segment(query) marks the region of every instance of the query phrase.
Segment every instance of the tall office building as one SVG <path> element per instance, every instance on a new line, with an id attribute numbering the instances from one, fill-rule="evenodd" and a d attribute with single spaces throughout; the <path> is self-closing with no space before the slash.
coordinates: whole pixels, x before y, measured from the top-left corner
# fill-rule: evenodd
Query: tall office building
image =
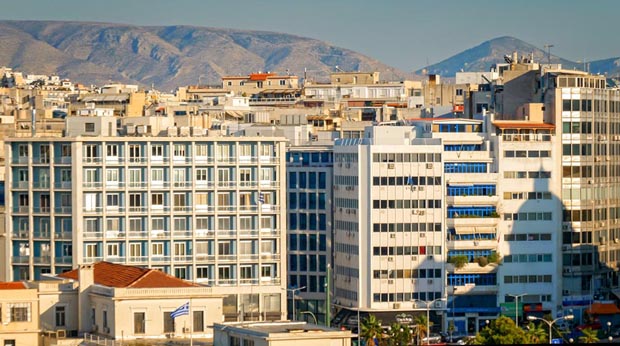
<path id="1" fill-rule="evenodd" d="M 214 294 L 224 295 L 224 316 L 226 320 L 279 319 L 284 317 L 286 278 L 285 147 L 284 139 L 273 137 L 204 137 L 198 129 L 171 128 L 162 136 L 148 134 L 158 132 L 148 127 L 138 135 L 109 136 L 116 133 L 116 119 L 109 117 L 70 117 L 67 124 L 68 137 L 56 138 L 33 137 L 6 139 L 7 165 L 7 252 L 11 255 L 5 263 L 9 280 L 39 279 L 45 273 L 58 274 L 80 264 L 105 261 L 156 268 L 181 278 L 212 286 Z"/>

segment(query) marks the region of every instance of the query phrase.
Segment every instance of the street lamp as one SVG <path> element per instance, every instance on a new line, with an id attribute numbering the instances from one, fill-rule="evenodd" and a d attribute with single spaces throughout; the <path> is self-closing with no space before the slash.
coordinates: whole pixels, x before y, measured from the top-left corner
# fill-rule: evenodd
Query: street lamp
<path id="1" fill-rule="evenodd" d="M 526 318 L 531 321 L 539 320 L 545 322 L 549 327 L 549 343 L 552 344 L 552 325 L 561 320 L 563 320 L 570 321 L 574 319 L 574 315 L 570 314 L 572 315 L 568 315 L 561 317 L 557 318 L 552 321 L 548 321 L 542 318 L 536 317 L 531 315 Z"/>
<path id="2" fill-rule="evenodd" d="M 512 295 L 514 294 L 506 294 L 506 295 L 514 298 L 515 300 L 515 323 L 517 327 L 519 326 L 518 311 L 518 299 L 526 295 L 526 293 L 522 293 L 524 294 Z"/>
<path id="3" fill-rule="evenodd" d="M 308 314 L 312 316 L 314 320 L 314 322 L 317 326 L 318 325 L 318 321 L 315 314 L 313 312 L 309 311 L 302 311 L 299 313 L 304 314 Z"/>
<path id="4" fill-rule="evenodd" d="M 425 304 L 426 308 L 427 322 L 426 330 L 427 336 L 427 344 L 430 344 L 430 307 L 434 302 L 439 301 L 445 300 L 445 298 L 440 298 L 430 301 L 425 301 L 417 299 L 410 300 L 414 303 L 421 302 Z"/>
<path id="5" fill-rule="evenodd" d="M 290 288 L 288 289 L 282 288 L 282 290 L 286 290 L 288 292 L 292 292 L 292 298 L 293 316 L 292 320 L 294 321 L 296 320 L 295 301 L 295 291 L 300 291 L 306 288 L 306 286 L 302 286 L 304 287 L 296 288 Z"/>

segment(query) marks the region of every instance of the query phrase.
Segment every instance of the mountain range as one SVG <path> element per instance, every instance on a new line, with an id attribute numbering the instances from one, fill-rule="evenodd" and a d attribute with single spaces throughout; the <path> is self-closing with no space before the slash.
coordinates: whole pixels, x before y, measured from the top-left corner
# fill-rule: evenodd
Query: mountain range
<path id="1" fill-rule="evenodd" d="M 388 77 L 392 79 L 404 79 L 406 74 L 379 61 L 350 50 L 334 46 L 319 40 L 281 33 L 186 26 L 136 26 L 120 24 L 54 21 L 0 21 L 0 65 L 33 74 L 53 74 L 86 84 L 103 84 L 113 82 L 133 83 L 168 90 L 180 86 L 200 83 L 216 85 L 220 83 L 220 77 L 227 75 L 244 75 L 260 71 L 272 71 L 283 74 L 288 73 L 303 77 L 305 71 L 309 79 L 328 79 L 329 73 L 341 69 L 347 71 L 389 71 Z"/>
<path id="2" fill-rule="evenodd" d="M 504 63 L 504 55 L 511 55 L 512 52 L 518 52 L 519 56 L 533 56 L 535 62 L 545 63 L 562 64 L 562 68 L 567 69 L 589 70 L 592 73 L 606 74 L 609 76 L 616 76 L 620 74 L 620 57 L 598 60 L 584 63 L 571 61 L 560 57 L 556 55 L 550 54 L 550 50 L 544 50 L 526 42 L 510 36 L 503 36 L 486 41 L 477 46 L 473 47 L 435 64 L 430 65 L 416 71 L 416 73 L 421 75 L 430 74 L 437 74 L 448 77 L 454 77 L 456 72 L 463 71 L 467 72 L 474 71 L 488 71 L 493 64 L 498 63 Z"/>
<path id="3" fill-rule="evenodd" d="M 411 74 L 389 66 L 368 56 L 315 39 L 281 33 L 188 26 L 137 26 L 120 24 L 59 21 L 0 21 L 0 65 L 33 74 L 56 74 L 80 83 L 101 85 L 112 82 L 130 83 L 170 90 L 180 86 L 195 84 L 219 85 L 221 76 L 242 75 L 260 71 L 271 71 L 283 74 L 287 73 L 319 81 L 328 79 L 329 73 L 337 70 L 352 71 L 380 71 L 382 79 L 393 80 L 411 79 Z M 442 61 L 416 71 L 418 78 L 431 73 L 452 77 L 459 71 L 488 71 L 492 64 L 504 62 L 504 56 L 516 51 L 520 54 L 533 54 L 536 61 L 547 62 L 547 52 L 515 37 L 500 37 L 482 43 Z M 589 71 L 614 76 L 620 74 L 620 57 L 589 62 Z M 562 63 L 564 68 L 584 69 L 582 64 L 551 55 L 551 63 Z"/>

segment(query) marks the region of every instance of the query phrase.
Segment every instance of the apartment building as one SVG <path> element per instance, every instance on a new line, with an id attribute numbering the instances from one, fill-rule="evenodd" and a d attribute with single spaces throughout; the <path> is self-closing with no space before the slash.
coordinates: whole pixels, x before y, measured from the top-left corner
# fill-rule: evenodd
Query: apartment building
<path id="1" fill-rule="evenodd" d="M 0 292 L 2 296 L 0 299 L 0 344 L 7 346 L 14 346 L 39 345 L 39 309 L 36 289 L 31 289 L 21 282 L 0 282 Z"/>
<path id="2" fill-rule="evenodd" d="M 171 128 L 162 136 L 148 135 L 161 132 L 153 130 L 138 136 L 107 136 L 117 133 L 115 117 L 69 117 L 66 124 L 72 137 L 50 138 L 11 138 L 6 141 L 7 188 L 6 251 L 8 259 L 4 264 L 9 280 L 39 279 L 43 274 L 58 274 L 82 264 L 104 261 L 159 269 L 177 277 L 213 286 L 216 294 L 225 294 L 224 313 L 226 320 L 253 319 L 280 319 L 285 306 L 286 237 L 284 230 L 286 223 L 286 192 L 283 187 L 286 175 L 284 139 L 272 137 L 200 137 L 202 132 Z"/>
<path id="3" fill-rule="evenodd" d="M 356 330 L 358 322 L 370 313 L 377 315 L 386 325 L 393 321 L 396 315 L 409 314 L 423 314 L 428 306 L 435 325 L 441 325 L 437 311 L 445 309 L 446 287 L 446 271 L 444 179 L 441 140 L 437 139 L 416 137 L 417 128 L 410 126 L 378 126 L 368 127 L 363 138 L 338 139 L 334 146 L 334 236 L 332 241 L 334 256 L 334 305 L 340 309 L 332 323 Z"/>
<path id="4" fill-rule="evenodd" d="M 329 284 L 332 261 L 332 195 L 333 157 L 332 146 L 324 145 L 289 146 L 287 153 L 288 233 L 288 257 L 289 317 L 295 311 L 297 316 L 292 320 L 304 320 L 324 324 L 328 315 Z M 317 321 L 313 320 L 313 314 Z"/>

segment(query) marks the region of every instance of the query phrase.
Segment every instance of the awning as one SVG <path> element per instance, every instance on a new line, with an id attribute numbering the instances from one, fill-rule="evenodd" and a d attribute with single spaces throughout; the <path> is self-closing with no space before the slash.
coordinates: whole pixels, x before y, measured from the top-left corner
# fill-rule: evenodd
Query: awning
<path id="1" fill-rule="evenodd" d="M 613 303 L 593 303 L 590 308 L 585 311 L 589 314 L 596 315 L 611 315 L 620 313 L 620 309 Z"/>
<path id="2" fill-rule="evenodd" d="M 492 227 L 477 227 L 467 226 L 464 226 L 460 227 L 455 227 L 455 233 L 458 234 L 487 234 L 491 233 L 492 234 L 496 233 L 496 229 Z"/>

